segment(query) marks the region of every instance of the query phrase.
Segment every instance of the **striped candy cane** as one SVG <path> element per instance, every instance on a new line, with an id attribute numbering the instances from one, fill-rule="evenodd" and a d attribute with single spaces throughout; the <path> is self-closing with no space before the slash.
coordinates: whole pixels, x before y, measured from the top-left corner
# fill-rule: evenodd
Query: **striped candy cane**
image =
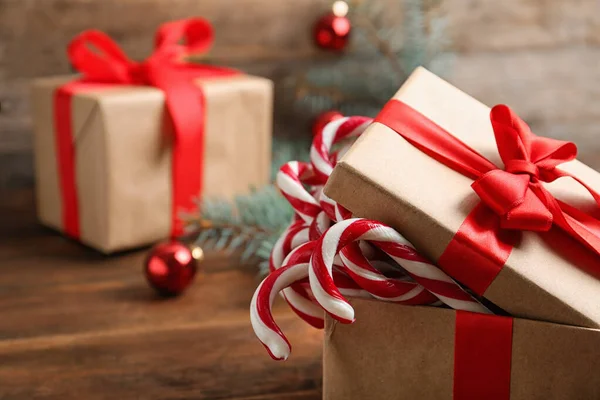
<path id="1" fill-rule="evenodd" d="M 255 333 L 267 350 L 270 356 L 277 360 L 287 359 L 291 351 L 291 347 L 289 342 L 274 320 L 272 313 L 272 306 L 278 292 L 282 291 L 286 300 L 291 293 L 295 293 L 290 286 L 303 283 L 308 276 L 309 260 L 316 245 L 314 241 L 301 245 L 292 251 L 286 258 L 282 267 L 275 270 L 268 275 L 258 287 L 253 296 L 250 306 L 250 315 L 251 323 Z M 336 283 L 344 295 L 356 297 L 369 297 L 368 293 L 362 290 L 348 277 L 336 272 L 333 276 Z M 323 319 L 324 310 L 320 308 L 320 318 Z"/>
<path id="2" fill-rule="evenodd" d="M 381 272 L 374 267 L 365 255 L 366 250 L 370 250 L 364 241 L 365 245 L 362 250 L 357 242 L 350 243 L 339 252 L 339 261 L 334 258 L 334 264 L 350 277 L 355 282 L 374 297 L 384 301 L 397 302 L 402 304 L 413 305 L 433 304 L 437 302 L 437 298 L 430 293 L 422 286 L 412 281 L 391 278 L 387 277 Z M 318 240 L 326 231 L 331 226 L 331 222 L 325 213 L 323 212 L 318 215 L 310 226 L 309 234 L 310 240 Z"/>
<path id="3" fill-rule="evenodd" d="M 415 282 L 401 279 L 396 279 L 387 277 L 372 265 L 370 261 L 366 258 L 357 243 L 350 243 L 340 251 L 340 257 L 345 268 L 345 272 L 360 286 L 376 298 L 380 300 L 408 305 L 423 305 L 436 303 L 438 299 L 421 285 Z"/>
<path id="4" fill-rule="evenodd" d="M 332 161 L 331 152 L 333 145 L 349 138 L 356 137 L 362 134 L 372 121 L 372 118 L 355 116 L 357 117 L 346 117 L 335 120 L 326 125 L 320 134 L 316 135 L 310 150 L 310 155 L 315 177 L 325 184 L 333 169 L 333 166 L 339 157 L 339 155 L 334 156 Z"/>
<path id="5" fill-rule="evenodd" d="M 296 283 L 291 285 L 289 289 L 282 293 L 282 295 L 290 307 L 299 317 L 312 326 L 318 329 L 324 328 L 323 310 L 314 299 L 309 285 L 305 284 Z M 269 263 L 269 269 L 272 272 L 280 268 L 283 264 L 286 257 L 297 247 L 309 241 L 308 236 L 309 229 L 302 220 L 294 222 L 284 231 L 275 244 L 271 252 Z"/>
<path id="6" fill-rule="evenodd" d="M 373 120 L 369 118 L 356 116 L 354 117 L 347 117 L 336 120 L 326 125 L 322 132 L 315 137 L 312 144 L 310 154 L 311 162 L 313 169 L 313 174 L 324 186 L 338 160 L 349 147 L 349 145 L 336 153 L 331 154 L 333 145 L 347 139 L 360 136 Z M 333 221 L 338 221 L 351 218 L 351 213 L 343 207 L 332 200 L 322 192 L 319 197 L 319 202 L 322 208 Z"/>
<path id="7" fill-rule="evenodd" d="M 292 222 L 284 231 L 274 245 L 269 258 L 269 269 L 272 271 L 282 266 L 285 258 L 292 250 L 301 244 L 309 241 L 308 235 L 309 231 L 309 227 L 301 220 Z"/>
<path id="8" fill-rule="evenodd" d="M 304 177 L 313 175 L 313 169 L 311 165 L 307 163 L 303 163 L 295 161 L 291 161 L 283 165 L 277 174 L 276 181 L 277 186 L 288 201 L 296 213 L 309 225 L 314 218 L 321 210 L 319 202 L 304 187 L 302 179 Z"/>
<path id="9" fill-rule="evenodd" d="M 299 246 L 287 257 L 283 266 L 271 272 L 260 284 L 254 294 L 250 306 L 250 313 L 251 323 L 255 333 L 267 350 L 270 356 L 277 360 L 286 359 L 291 351 L 291 347 L 289 342 L 281 330 L 274 321 L 271 311 L 272 305 L 277 294 L 293 284 L 301 281 L 308 276 L 308 264 L 306 260 L 311 255 L 316 242 L 309 242 Z"/>
<path id="10" fill-rule="evenodd" d="M 350 219 L 336 223 L 319 240 L 311 258 L 309 272 L 309 280 L 314 296 L 321 306 L 333 317 L 344 323 L 354 322 L 354 310 L 336 287 L 331 275 L 333 260 L 336 253 L 349 244 L 358 240 L 366 240 L 377 246 L 389 255 L 417 282 L 444 303 L 455 309 L 486 313 L 490 312 L 444 272 L 417 253 L 413 245 L 392 228 L 378 222 L 364 219 Z"/>

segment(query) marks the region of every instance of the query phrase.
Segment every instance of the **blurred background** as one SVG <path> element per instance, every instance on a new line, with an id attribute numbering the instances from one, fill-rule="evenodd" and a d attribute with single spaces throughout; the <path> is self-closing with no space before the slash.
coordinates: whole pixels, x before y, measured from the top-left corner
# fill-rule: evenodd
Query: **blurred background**
<path id="1" fill-rule="evenodd" d="M 64 49 L 75 33 L 91 28 L 103 30 L 115 39 L 133 59 L 143 59 L 151 52 L 153 32 L 161 22 L 197 15 L 205 17 L 215 25 L 216 41 L 212 51 L 200 61 L 235 66 L 250 73 L 274 78 L 277 86 L 275 135 L 310 135 L 310 118 L 329 109 L 372 114 L 383 97 L 395 91 L 401 82 L 388 79 L 391 73 L 378 45 L 361 42 L 360 28 L 341 51 L 324 50 L 315 45 L 313 25 L 331 10 L 332 2 L 327 0 L 30 0 L 0 0 L 0 190 L 33 186 L 30 118 L 27 87 L 33 77 L 71 73 Z M 461 88 L 489 105 L 507 103 L 516 109 L 538 134 L 572 140 L 579 145 L 581 159 L 596 169 L 600 168 L 600 158 L 594 156 L 600 147 L 597 140 L 600 117 L 600 68 L 600 2 L 596 0 L 470 0 L 416 1 L 378 0 L 349 3 L 351 23 L 354 12 L 369 17 L 375 29 L 364 33 L 368 43 L 375 31 L 393 51 L 406 51 L 397 58 L 405 71 L 423 62 Z M 342 102 L 339 98 L 331 100 L 339 87 L 364 94 L 364 90 L 376 93 L 374 101 Z M 316 95 L 297 85 L 310 80 L 318 83 Z M 419 54 L 426 46 L 432 54 Z M 351 87 L 359 83 L 366 87 Z"/>

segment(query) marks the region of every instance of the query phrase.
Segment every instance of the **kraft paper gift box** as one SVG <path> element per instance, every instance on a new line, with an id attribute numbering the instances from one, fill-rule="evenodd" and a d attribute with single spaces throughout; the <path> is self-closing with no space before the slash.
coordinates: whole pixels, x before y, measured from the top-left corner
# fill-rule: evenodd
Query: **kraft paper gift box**
<path id="1" fill-rule="evenodd" d="M 600 381 L 597 376 L 600 365 L 600 331 L 592 329 L 515 318 L 512 322 L 508 317 L 486 316 L 513 325 L 504 344 L 490 346 L 489 332 L 482 336 L 484 346 L 479 348 L 473 345 L 478 339 L 468 336 L 476 332 L 461 330 L 461 318 L 473 316 L 470 312 L 460 316 L 454 310 L 431 307 L 407 306 L 362 299 L 350 299 L 356 313 L 356 322 L 350 325 L 342 324 L 328 317 L 326 321 L 323 366 L 323 400 L 361 400 L 366 399 L 389 400 L 403 399 L 434 400 L 494 400 L 499 399 L 522 400 L 588 400 L 600 398 Z M 498 354 L 493 350 L 509 347 L 505 352 Z"/>
<path id="2" fill-rule="evenodd" d="M 169 237 L 172 231 L 172 154 L 168 131 L 166 127 L 165 96 L 162 90 L 146 86 L 101 85 L 97 88 L 73 95 L 71 103 L 71 117 L 73 140 L 80 241 L 105 253 L 141 246 Z M 197 166 L 203 170 L 202 197 L 229 197 L 248 191 L 250 187 L 268 183 L 270 171 L 272 110 L 272 81 L 262 78 L 238 74 L 234 76 L 201 79 L 196 81 L 205 98 L 204 155 L 197 157 Z M 54 98 L 57 88 L 73 78 L 47 78 L 34 81 L 32 93 L 37 209 L 39 220 L 48 226 L 63 232 L 64 225 L 54 118 Z"/>
<path id="3" fill-rule="evenodd" d="M 436 263 L 440 263 L 440 258 L 471 211 L 480 203 L 480 199 L 471 187 L 473 179 L 455 171 L 414 146 L 395 131 L 379 122 L 374 122 L 344 156 L 335 168 L 325 188 L 325 194 L 347 208 L 356 216 L 377 220 L 391 225 L 415 245 L 418 250 Z M 500 271 L 481 295 L 512 316 L 595 328 L 600 326 L 600 257 L 555 227 L 548 232 L 536 232 L 524 231 L 511 250 Z M 423 68 L 418 68 L 397 93 L 394 98 L 454 136 L 501 168 L 503 164 L 499 156 L 490 119 L 490 108 L 464 93 Z M 569 177 L 542 184 L 557 198 L 597 216 L 598 207 L 585 189 Z M 596 191 L 600 190 L 600 174 L 574 159 L 558 167 L 576 176 Z M 458 264 L 468 275 L 475 272 L 478 262 Z M 446 271 L 459 280 L 452 271 Z"/>

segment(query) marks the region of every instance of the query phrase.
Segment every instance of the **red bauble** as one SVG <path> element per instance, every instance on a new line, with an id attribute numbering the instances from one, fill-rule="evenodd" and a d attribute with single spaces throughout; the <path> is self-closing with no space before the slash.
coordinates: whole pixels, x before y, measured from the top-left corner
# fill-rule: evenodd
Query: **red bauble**
<path id="1" fill-rule="evenodd" d="M 314 27 L 313 36 L 314 34 L 314 40 L 317 46 L 323 49 L 333 51 L 340 51 L 345 49 L 349 40 L 351 29 L 351 21 L 346 17 L 345 12 L 341 13 L 339 11 L 339 6 L 336 10 L 336 3 L 343 3 L 337 1 L 334 5 L 333 12 L 327 14 L 318 19 Z"/>
<path id="2" fill-rule="evenodd" d="M 320 114 L 316 117 L 314 121 L 312 126 L 312 130 L 313 136 L 315 136 L 320 133 L 326 125 L 330 122 L 338 119 L 343 118 L 343 114 L 337 111 L 331 110 L 333 111 L 327 111 Z"/>
<path id="3" fill-rule="evenodd" d="M 150 285 L 159 293 L 166 296 L 173 296 L 181 294 L 190 284 L 193 280 L 197 270 L 197 264 L 189 248 L 185 245 L 175 240 L 155 245 L 151 250 L 146 259 L 144 266 L 145 275 Z"/>

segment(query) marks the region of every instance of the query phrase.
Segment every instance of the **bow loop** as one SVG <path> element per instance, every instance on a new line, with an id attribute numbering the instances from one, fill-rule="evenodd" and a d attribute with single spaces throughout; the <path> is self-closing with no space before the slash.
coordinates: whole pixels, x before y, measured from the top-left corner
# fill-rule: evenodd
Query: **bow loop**
<path id="1" fill-rule="evenodd" d="M 75 37 L 70 43 L 67 50 L 69 58 L 74 68 L 81 72 L 86 80 L 104 83 L 128 83 L 130 80 L 129 70 L 134 64 L 111 38 L 103 32 L 95 30 L 89 30 L 83 32 Z"/>
<path id="2" fill-rule="evenodd" d="M 157 31 L 155 41 L 155 52 L 143 62 L 135 62 L 128 58 L 119 46 L 107 35 L 101 31 L 93 30 L 85 31 L 74 38 L 68 46 L 68 55 L 73 67 L 83 74 L 85 80 L 94 82 L 124 84 L 145 85 L 154 85 L 157 77 L 165 71 L 172 71 L 174 66 L 181 66 L 181 58 L 191 53 L 206 52 L 213 43 L 213 29 L 209 22 L 200 18 L 192 18 L 184 20 L 176 21 L 163 24 Z M 201 75 L 204 69 L 205 75 L 213 76 L 217 73 L 232 74 L 229 70 L 219 71 L 223 68 L 196 65 L 190 68 L 195 75 Z"/>
<path id="3" fill-rule="evenodd" d="M 188 19 L 170 22 L 163 24 L 158 30 L 155 37 L 155 46 L 156 52 L 163 53 L 167 53 L 172 57 L 180 57 L 194 53 L 203 53 L 209 50 L 212 45 L 214 38 L 213 28 L 207 20 L 200 18 L 191 18 Z"/>
<path id="4" fill-rule="evenodd" d="M 559 173 L 555 169 L 558 165 L 575 159 L 577 155 L 577 149 L 574 143 L 538 136 L 532 133 L 528 125 L 506 105 L 498 105 L 492 108 L 490 116 L 499 153 L 505 165 L 505 170 L 514 173 L 525 173 L 549 183 L 559 177 Z"/>

